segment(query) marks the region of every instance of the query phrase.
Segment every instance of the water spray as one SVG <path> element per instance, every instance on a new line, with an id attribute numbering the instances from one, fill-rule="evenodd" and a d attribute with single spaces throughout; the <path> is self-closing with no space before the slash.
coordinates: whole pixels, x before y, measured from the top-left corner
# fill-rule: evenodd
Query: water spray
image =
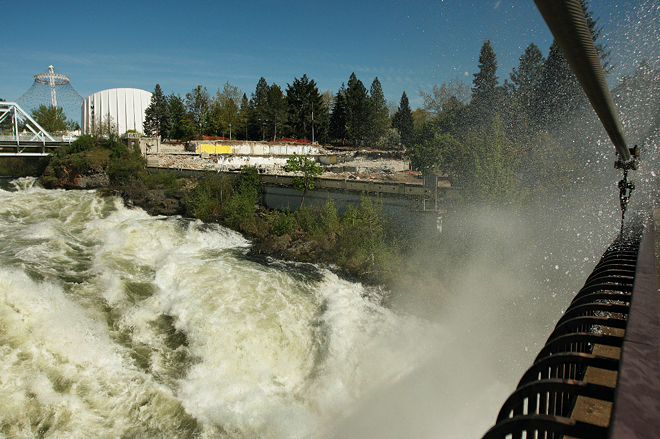
<path id="1" fill-rule="evenodd" d="M 621 211 L 621 232 L 605 253 L 558 322 L 543 348 L 514 391 L 502 406 L 495 425 L 482 438 L 495 439 L 531 437 L 555 438 L 560 437 L 621 439 L 626 438 L 649 439 L 657 437 L 660 426 L 657 410 L 660 405 L 660 335 L 660 320 L 657 276 L 654 253 L 655 228 L 651 216 L 641 210 L 629 220 L 624 230 L 625 215 L 635 184 L 628 180 L 628 171 L 638 168 L 639 147 L 627 148 L 620 122 L 610 94 L 586 19 L 583 4 L 580 0 L 534 0 L 614 145 L 618 156 L 614 167 L 623 171 L 623 179 L 618 183 Z"/>
<path id="2" fill-rule="evenodd" d="M 634 184 L 628 181 L 627 172 L 638 168 L 639 147 L 628 148 L 623 133 L 622 126 L 612 99 L 585 15 L 584 9 L 580 0 L 534 0 L 537 6 L 589 100 L 616 149 L 618 157 L 614 167 L 623 170 L 623 178 L 619 183 L 622 214 L 622 227 L 625 213 Z"/>

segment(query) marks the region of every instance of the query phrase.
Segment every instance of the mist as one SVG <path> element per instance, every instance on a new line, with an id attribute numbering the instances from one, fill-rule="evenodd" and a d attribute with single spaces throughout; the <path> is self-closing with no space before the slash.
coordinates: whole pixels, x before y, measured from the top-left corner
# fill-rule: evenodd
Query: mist
<path id="1" fill-rule="evenodd" d="M 415 270 L 402 272 L 388 304 L 395 312 L 413 315 L 433 322 L 440 328 L 427 361 L 370 396 L 330 427 L 328 437 L 345 438 L 479 438 L 494 424 L 502 403 L 514 390 L 523 373 L 531 364 L 564 311 L 608 246 L 619 234 L 621 223 L 618 183 L 623 174 L 613 167 L 616 158 L 614 148 L 592 109 L 588 108 L 578 113 L 561 130 L 560 145 L 580 151 L 578 162 L 572 164 L 571 183 L 558 191 L 515 208 L 470 205 L 452 208 L 443 218 L 443 231 L 437 236 L 424 236 L 417 245 L 410 264 Z M 655 201 L 660 193 L 657 179 L 660 163 L 657 101 L 660 97 L 660 77 L 658 73 L 657 2 L 647 0 L 608 34 L 617 77 L 612 94 L 630 147 L 640 145 L 642 152 L 639 169 L 629 174 L 635 184 L 628 212 L 634 211 Z"/>

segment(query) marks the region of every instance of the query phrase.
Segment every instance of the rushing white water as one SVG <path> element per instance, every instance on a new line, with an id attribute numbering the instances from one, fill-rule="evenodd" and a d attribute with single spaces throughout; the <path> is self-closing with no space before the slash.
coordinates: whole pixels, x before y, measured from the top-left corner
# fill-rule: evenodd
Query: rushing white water
<path id="1" fill-rule="evenodd" d="M 175 437 L 300 438 L 331 435 L 330 425 L 351 411 L 358 400 L 403 378 L 424 360 L 441 335 L 441 327 L 424 320 L 397 314 L 369 299 L 369 291 L 316 266 L 282 263 L 262 264 L 245 257 L 249 243 L 239 235 L 221 227 L 176 218 L 150 217 L 141 210 L 126 209 L 117 198 L 101 198 L 92 191 L 49 191 L 32 186 L 32 179 L 16 180 L 17 190 L 0 192 L 0 437 Z"/>

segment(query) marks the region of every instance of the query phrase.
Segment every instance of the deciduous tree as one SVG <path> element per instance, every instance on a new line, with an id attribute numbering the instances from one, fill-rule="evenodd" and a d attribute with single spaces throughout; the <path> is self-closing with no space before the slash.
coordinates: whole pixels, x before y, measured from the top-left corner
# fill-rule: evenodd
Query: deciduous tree
<path id="1" fill-rule="evenodd" d="M 66 116 L 62 107 L 56 107 L 44 105 L 43 104 L 31 111 L 32 116 L 39 125 L 45 130 L 50 133 L 66 131 L 70 125 L 66 120 Z"/>
<path id="2" fill-rule="evenodd" d="M 207 128 L 210 105 L 210 97 L 205 87 L 199 85 L 189 93 L 186 94 L 185 104 L 187 113 L 189 118 L 192 122 L 194 129 L 194 134 L 199 136 L 203 134 Z"/>
<path id="3" fill-rule="evenodd" d="M 288 158 L 284 170 L 288 172 L 293 172 L 297 173 L 292 182 L 293 188 L 303 192 L 300 205 L 302 207 L 306 191 L 314 189 L 314 179 L 325 171 L 308 155 L 299 155 L 295 153 Z"/>

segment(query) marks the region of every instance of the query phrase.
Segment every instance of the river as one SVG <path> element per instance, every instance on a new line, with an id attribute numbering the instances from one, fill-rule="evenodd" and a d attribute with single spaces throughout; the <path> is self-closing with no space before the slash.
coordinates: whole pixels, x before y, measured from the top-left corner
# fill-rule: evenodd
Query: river
<path id="1" fill-rule="evenodd" d="M 13 188 L 0 191 L 0 398 L 0 437 L 174 437 L 299 438 L 332 435 L 332 424 L 350 413 L 357 401 L 377 389 L 402 378 L 424 360 L 442 330 L 436 323 L 404 314 L 398 314 L 379 304 L 378 293 L 317 267 L 274 261 L 265 264 L 245 257 L 250 244 L 243 237 L 223 227 L 175 217 L 151 217 L 139 209 L 127 209 L 117 197 L 100 198 L 94 191 L 45 190 L 35 186 L 33 178 L 12 181 Z"/>

